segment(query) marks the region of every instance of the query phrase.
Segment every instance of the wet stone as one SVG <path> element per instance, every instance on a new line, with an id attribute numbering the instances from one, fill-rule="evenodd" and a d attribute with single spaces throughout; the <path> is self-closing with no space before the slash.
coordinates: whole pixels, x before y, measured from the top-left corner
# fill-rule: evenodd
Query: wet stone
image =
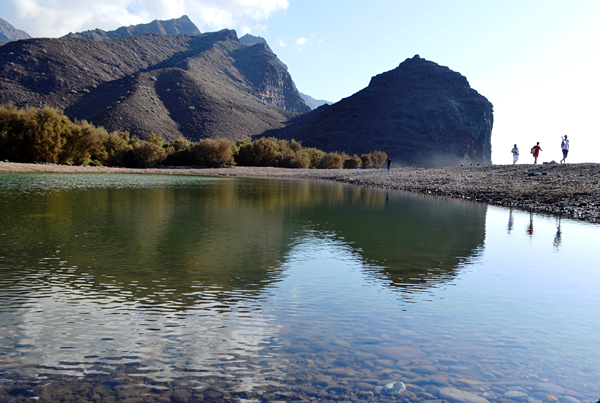
<path id="1" fill-rule="evenodd" d="M 526 393 L 520 391 L 512 390 L 504 393 L 504 397 L 511 399 L 518 400 L 518 401 L 525 400 L 529 397 Z"/>
<path id="2" fill-rule="evenodd" d="M 455 401 L 461 403 L 490 403 L 487 399 L 483 397 L 470 392 L 448 387 L 440 388 L 440 397 L 451 401 Z"/>
<path id="3" fill-rule="evenodd" d="M 360 391 L 371 391 L 375 388 L 374 387 L 372 384 L 364 382 L 359 382 L 355 384 L 355 387 Z"/>
<path id="4" fill-rule="evenodd" d="M 419 374 L 435 374 L 439 372 L 438 369 L 433 366 L 428 365 L 424 365 L 413 369 L 412 372 Z"/>

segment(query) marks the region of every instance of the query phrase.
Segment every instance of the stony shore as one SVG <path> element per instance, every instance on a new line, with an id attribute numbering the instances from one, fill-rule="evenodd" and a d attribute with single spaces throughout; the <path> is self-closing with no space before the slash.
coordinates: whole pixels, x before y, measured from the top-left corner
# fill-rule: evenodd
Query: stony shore
<path id="1" fill-rule="evenodd" d="M 101 173 L 106 172 L 125 173 L 176 174 L 193 175 L 332 180 L 351 184 L 424 193 L 468 199 L 499 205 L 563 215 L 600 224 L 600 164 L 594 163 L 570 164 L 514 165 L 467 166 L 440 168 L 393 168 L 389 172 L 385 169 L 326 170 L 247 167 L 219 168 L 215 169 L 180 167 L 167 167 L 143 169 L 71 166 L 44 164 L 24 164 L 0 162 L 0 172 L 52 172 L 75 173 Z"/>

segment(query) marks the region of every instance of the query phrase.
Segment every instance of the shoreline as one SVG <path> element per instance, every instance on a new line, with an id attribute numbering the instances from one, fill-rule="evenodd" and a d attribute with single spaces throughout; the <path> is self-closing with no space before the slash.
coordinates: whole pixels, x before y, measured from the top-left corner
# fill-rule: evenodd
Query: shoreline
<path id="1" fill-rule="evenodd" d="M 559 164 L 539 164 L 468 166 L 437 168 L 393 168 L 389 172 L 385 169 L 342 169 L 330 170 L 250 167 L 210 168 L 178 167 L 143 168 L 129 168 L 78 166 L 0 162 L 0 173 L 126 173 L 149 174 L 177 174 L 184 175 L 326 180 L 371 187 L 415 192 L 473 200 L 490 204 L 564 216 L 600 224 L 600 163 Z"/>

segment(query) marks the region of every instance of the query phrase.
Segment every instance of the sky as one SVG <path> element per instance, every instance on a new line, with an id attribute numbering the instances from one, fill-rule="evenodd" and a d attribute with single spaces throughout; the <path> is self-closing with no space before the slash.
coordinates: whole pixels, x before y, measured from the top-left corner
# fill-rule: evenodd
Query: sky
<path id="1" fill-rule="evenodd" d="M 373 76 L 394 69 L 403 61 L 416 55 L 459 72 L 467 78 L 471 86 L 494 104 L 494 127 L 492 133 L 492 161 L 495 165 L 512 163 L 511 149 L 516 142 L 520 150 L 520 163 L 532 163 L 529 149 L 539 140 L 542 150 L 539 161 L 558 161 L 563 157 L 560 150 L 561 136 L 568 135 L 571 147 L 567 162 L 600 162 L 600 130 L 597 122 L 600 110 L 600 1 L 595 0 L 243 0 L 42 0 L 0 0 L 0 17 L 34 37 L 59 37 L 69 33 L 98 28 L 109 31 L 122 26 L 188 16 L 203 33 L 234 28 L 240 37 L 247 33 L 265 38 L 273 50 L 286 65 L 300 92 L 318 99 L 336 102 L 365 88 Z"/>

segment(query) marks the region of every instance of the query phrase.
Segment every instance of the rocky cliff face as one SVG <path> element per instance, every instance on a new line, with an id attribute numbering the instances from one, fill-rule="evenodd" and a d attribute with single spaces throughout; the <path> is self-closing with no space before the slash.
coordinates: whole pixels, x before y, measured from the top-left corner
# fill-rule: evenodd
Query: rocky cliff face
<path id="1" fill-rule="evenodd" d="M 2 45 L 4 41 L 8 42 L 10 41 L 14 41 L 22 39 L 26 39 L 31 38 L 27 32 L 17 29 L 5 20 L 0 17 L 0 45 Z"/>
<path id="2" fill-rule="evenodd" d="M 64 38 L 81 38 L 93 40 L 103 40 L 143 35 L 150 33 L 165 35 L 169 36 L 186 35 L 192 36 L 201 34 L 200 31 L 186 14 L 180 18 L 168 20 L 155 20 L 149 23 L 129 26 L 125 27 L 121 27 L 113 31 L 104 31 L 100 29 L 91 30 L 83 32 L 67 34 Z"/>
<path id="3" fill-rule="evenodd" d="M 265 135 L 302 141 L 304 145 L 317 147 L 327 151 L 343 151 L 360 154 L 381 149 L 393 158 L 395 165 L 426 166 L 445 166 L 465 164 L 491 164 L 491 134 L 493 122 L 493 108 L 491 103 L 469 86 L 467 79 L 462 75 L 447 68 L 416 56 L 403 62 L 395 69 L 373 77 L 368 87 L 353 95 L 331 106 L 326 105 L 289 121 L 285 128 L 267 132 Z"/>
<path id="4" fill-rule="evenodd" d="M 106 127 L 109 131 L 118 130 L 127 131 L 142 138 L 148 138 L 154 132 L 169 140 L 182 136 L 193 140 L 221 137 L 237 140 L 259 134 L 267 130 L 282 127 L 282 123 L 296 114 L 310 110 L 302 100 L 288 72 L 277 63 L 277 57 L 262 44 L 244 47 L 240 43 L 234 30 L 224 30 L 193 36 L 170 36 L 150 34 L 97 41 L 82 38 L 34 39 L 10 42 L 0 47 L 0 105 L 11 102 L 20 107 L 29 106 L 40 107 L 46 105 L 64 110 L 69 117 L 84 120 Z"/>

